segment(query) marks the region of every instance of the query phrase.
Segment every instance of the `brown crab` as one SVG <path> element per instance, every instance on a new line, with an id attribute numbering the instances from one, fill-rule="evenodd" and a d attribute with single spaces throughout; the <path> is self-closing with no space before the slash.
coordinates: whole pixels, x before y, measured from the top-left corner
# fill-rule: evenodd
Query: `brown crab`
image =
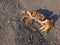
<path id="1" fill-rule="evenodd" d="M 26 26 L 30 28 L 30 26 L 29 22 L 32 20 L 34 20 L 38 22 L 38 24 L 39 22 L 42 27 L 38 29 L 41 30 L 43 30 L 41 31 L 45 33 L 45 36 L 47 32 L 50 28 L 51 30 L 52 24 L 51 23 L 43 14 L 37 13 L 34 11 L 30 11 L 32 12 L 23 10 L 21 12 L 27 15 L 25 17 L 24 15 L 21 19 L 22 22 L 25 18 L 27 19 L 26 24 Z"/>

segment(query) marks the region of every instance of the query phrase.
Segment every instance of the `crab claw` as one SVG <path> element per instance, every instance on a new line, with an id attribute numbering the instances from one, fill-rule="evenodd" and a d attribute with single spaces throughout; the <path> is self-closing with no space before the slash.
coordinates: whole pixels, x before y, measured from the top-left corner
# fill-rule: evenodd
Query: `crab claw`
<path id="1" fill-rule="evenodd" d="M 24 10 L 22 10 L 18 13 L 22 14 L 31 15 L 30 11 Z"/>
<path id="2" fill-rule="evenodd" d="M 20 14 L 25 14 L 26 11 L 24 10 L 19 11 Z"/>

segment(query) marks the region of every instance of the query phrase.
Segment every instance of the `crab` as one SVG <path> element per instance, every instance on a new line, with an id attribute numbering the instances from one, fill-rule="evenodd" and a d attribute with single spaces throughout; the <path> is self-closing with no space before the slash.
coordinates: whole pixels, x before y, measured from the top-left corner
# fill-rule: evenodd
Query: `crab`
<path id="1" fill-rule="evenodd" d="M 35 13 L 37 12 L 33 11 L 29 12 L 31 11 L 21 10 L 22 13 L 26 15 L 22 17 L 21 20 L 22 21 L 25 19 L 27 19 L 26 24 L 26 26 L 30 28 L 30 26 L 29 22 L 32 20 L 34 20 L 38 22 L 42 27 L 41 27 L 37 30 L 42 30 L 43 34 L 44 32 L 46 36 L 47 31 L 51 29 L 52 28 L 52 24 L 51 24 L 50 20 L 47 19 L 44 15 L 40 13 Z"/>
<path id="2" fill-rule="evenodd" d="M 32 13 L 34 12 L 24 11 L 26 10 L 21 10 L 21 13 L 26 15 L 24 16 L 19 20 L 22 22 L 25 20 L 25 23 L 26 27 L 30 28 L 30 22 L 31 22 L 33 18 L 32 15 L 33 17 Z"/>

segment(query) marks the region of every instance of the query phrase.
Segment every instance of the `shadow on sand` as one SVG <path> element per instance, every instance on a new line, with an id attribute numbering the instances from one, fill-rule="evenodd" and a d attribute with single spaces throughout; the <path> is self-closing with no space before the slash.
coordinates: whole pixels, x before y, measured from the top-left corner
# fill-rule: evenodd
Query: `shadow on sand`
<path id="1" fill-rule="evenodd" d="M 52 22 L 53 25 L 53 27 L 58 18 L 58 15 L 54 15 L 53 12 L 46 9 L 39 9 L 37 10 L 36 11 L 36 12 L 44 14 L 46 17 L 47 18 Z"/>

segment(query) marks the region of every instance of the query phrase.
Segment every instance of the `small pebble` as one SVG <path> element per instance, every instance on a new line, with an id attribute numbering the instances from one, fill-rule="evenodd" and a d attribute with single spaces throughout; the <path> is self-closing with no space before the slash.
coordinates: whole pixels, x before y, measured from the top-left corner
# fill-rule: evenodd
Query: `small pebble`
<path id="1" fill-rule="evenodd" d="M 27 41 L 30 42 L 30 40 Z"/>
<path id="2" fill-rule="evenodd" d="M 9 23 L 11 21 L 6 21 Z"/>
<path id="3" fill-rule="evenodd" d="M 21 36 L 18 37 L 21 38 Z"/>

